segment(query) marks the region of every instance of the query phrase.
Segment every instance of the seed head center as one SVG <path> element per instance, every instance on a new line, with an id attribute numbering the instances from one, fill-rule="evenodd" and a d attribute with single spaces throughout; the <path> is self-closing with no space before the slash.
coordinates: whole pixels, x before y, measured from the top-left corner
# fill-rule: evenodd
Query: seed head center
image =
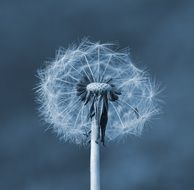
<path id="1" fill-rule="evenodd" d="M 88 84 L 86 87 L 87 91 L 89 91 L 94 93 L 103 92 L 101 93 L 106 92 L 107 92 L 111 91 L 112 87 L 108 84 L 106 83 L 102 83 L 95 82 Z"/>

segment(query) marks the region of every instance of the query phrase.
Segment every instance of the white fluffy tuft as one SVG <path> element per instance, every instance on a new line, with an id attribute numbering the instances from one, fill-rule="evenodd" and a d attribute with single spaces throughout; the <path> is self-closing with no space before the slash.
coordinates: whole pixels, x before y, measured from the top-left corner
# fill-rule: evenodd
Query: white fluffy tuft
<path id="1" fill-rule="evenodd" d="M 88 74 L 94 78 L 94 81 L 98 81 L 103 77 L 108 79 L 112 78 L 113 84 L 122 91 L 117 102 L 109 102 L 108 119 L 106 134 L 106 138 L 110 141 L 117 139 L 125 135 L 131 134 L 136 135 L 140 135 L 142 131 L 146 121 L 150 120 L 150 118 L 158 113 L 158 106 L 155 95 L 157 95 L 157 89 L 155 83 L 152 83 L 148 74 L 134 66 L 131 61 L 127 51 L 117 52 L 113 51 L 113 45 L 109 44 L 105 44 L 93 43 L 87 40 L 83 40 L 79 46 L 72 47 L 66 50 L 62 49 L 58 50 L 56 57 L 56 59 L 48 64 L 45 69 L 37 71 L 40 81 L 37 92 L 40 105 L 40 112 L 48 123 L 52 124 L 55 131 L 59 134 L 62 139 L 79 144 L 86 142 L 86 134 L 90 129 L 91 123 L 88 117 L 89 108 L 83 105 L 76 93 L 76 85 L 83 74 L 87 75 Z M 139 118 L 137 118 L 133 110 L 136 107 L 139 111 Z"/>

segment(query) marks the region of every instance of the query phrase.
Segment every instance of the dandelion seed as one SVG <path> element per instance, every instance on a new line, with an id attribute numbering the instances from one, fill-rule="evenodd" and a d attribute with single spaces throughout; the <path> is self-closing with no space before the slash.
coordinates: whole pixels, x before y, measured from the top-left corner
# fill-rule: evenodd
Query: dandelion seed
<path id="1" fill-rule="evenodd" d="M 45 69 L 39 71 L 40 84 L 37 91 L 39 100 L 41 105 L 40 110 L 46 121 L 53 125 L 54 130 L 59 134 L 61 138 L 67 141 L 79 144 L 85 144 L 91 140 L 91 190 L 99 190 L 99 152 L 100 140 L 103 145 L 107 142 L 119 139 L 126 135 L 140 135 L 146 122 L 153 116 L 158 113 L 158 105 L 154 95 L 158 95 L 155 90 L 156 84 L 152 83 L 148 74 L 134 66 L 131 61 L 127 51 L 115 52 L 112 44 L 105 44 L 93 43 L 87 40 L 83 40 L 79 46 L 75 46 L 66 50 L 61 49 L 57 52 L 56 59 L 49 64 Z M 93 176 L 92 171 L 95 171 Z M 92 131 L 90 136 L 90 131 Z"/>

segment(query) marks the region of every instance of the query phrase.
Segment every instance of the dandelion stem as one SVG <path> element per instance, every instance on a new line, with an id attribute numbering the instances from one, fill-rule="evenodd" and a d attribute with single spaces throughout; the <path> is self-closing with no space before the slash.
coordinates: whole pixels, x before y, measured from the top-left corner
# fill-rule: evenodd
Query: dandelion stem
<path id="1" fill-rule="evenodd" d="M 97 123 L 97 121 L 95 117 L 93 117 L 91 127 L 91 143 L 90 160 L 90 190 L 100 190 L 100 141 L 98 144 L 97 140 L 99 136 L 99 127 Z"/>

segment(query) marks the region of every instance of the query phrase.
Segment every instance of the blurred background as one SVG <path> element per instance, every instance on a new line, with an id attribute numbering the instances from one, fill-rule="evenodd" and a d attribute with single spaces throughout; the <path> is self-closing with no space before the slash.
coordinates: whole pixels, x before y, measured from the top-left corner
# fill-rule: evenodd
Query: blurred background
<path id="1" fill-rule="evenodd" d="M 147 67 L 150 73 L 166 88 L 161 95 L 164 101 L 162 114 L 156 119 L 149 123 L 141 138 L 130 137 L 122 143 L 109 145 L 101 150 L 101 177 L 102 189 L 119 190 L 156 190 L 194 190 L 194 184 L 194 97 L 194 1 L 190 0 L 122 0 L 118 1 L 104 0 L 84 0 L 80 1 L 72 0 L 0 0 L 0 190 L 84 190 L 89 189 L 89 149 L 66 143 L 60 142 L 52 130 L 44 130 L 49 126 L 42 123 L 38 115 L 35 99 L 34 88 L 38 81 L 36 75 L 37 69 L 43 66 L 44 61 L 55 58 L 55 51 L 60 47 L 66 47 L 73 42 L 79 43 L 84 36 L 89 36 L 91 40 L 95 41 L 119 43 L 119 48 L 129 47 L 131 51 L 131 56 L 137 67 L 143 68 Z"/>

